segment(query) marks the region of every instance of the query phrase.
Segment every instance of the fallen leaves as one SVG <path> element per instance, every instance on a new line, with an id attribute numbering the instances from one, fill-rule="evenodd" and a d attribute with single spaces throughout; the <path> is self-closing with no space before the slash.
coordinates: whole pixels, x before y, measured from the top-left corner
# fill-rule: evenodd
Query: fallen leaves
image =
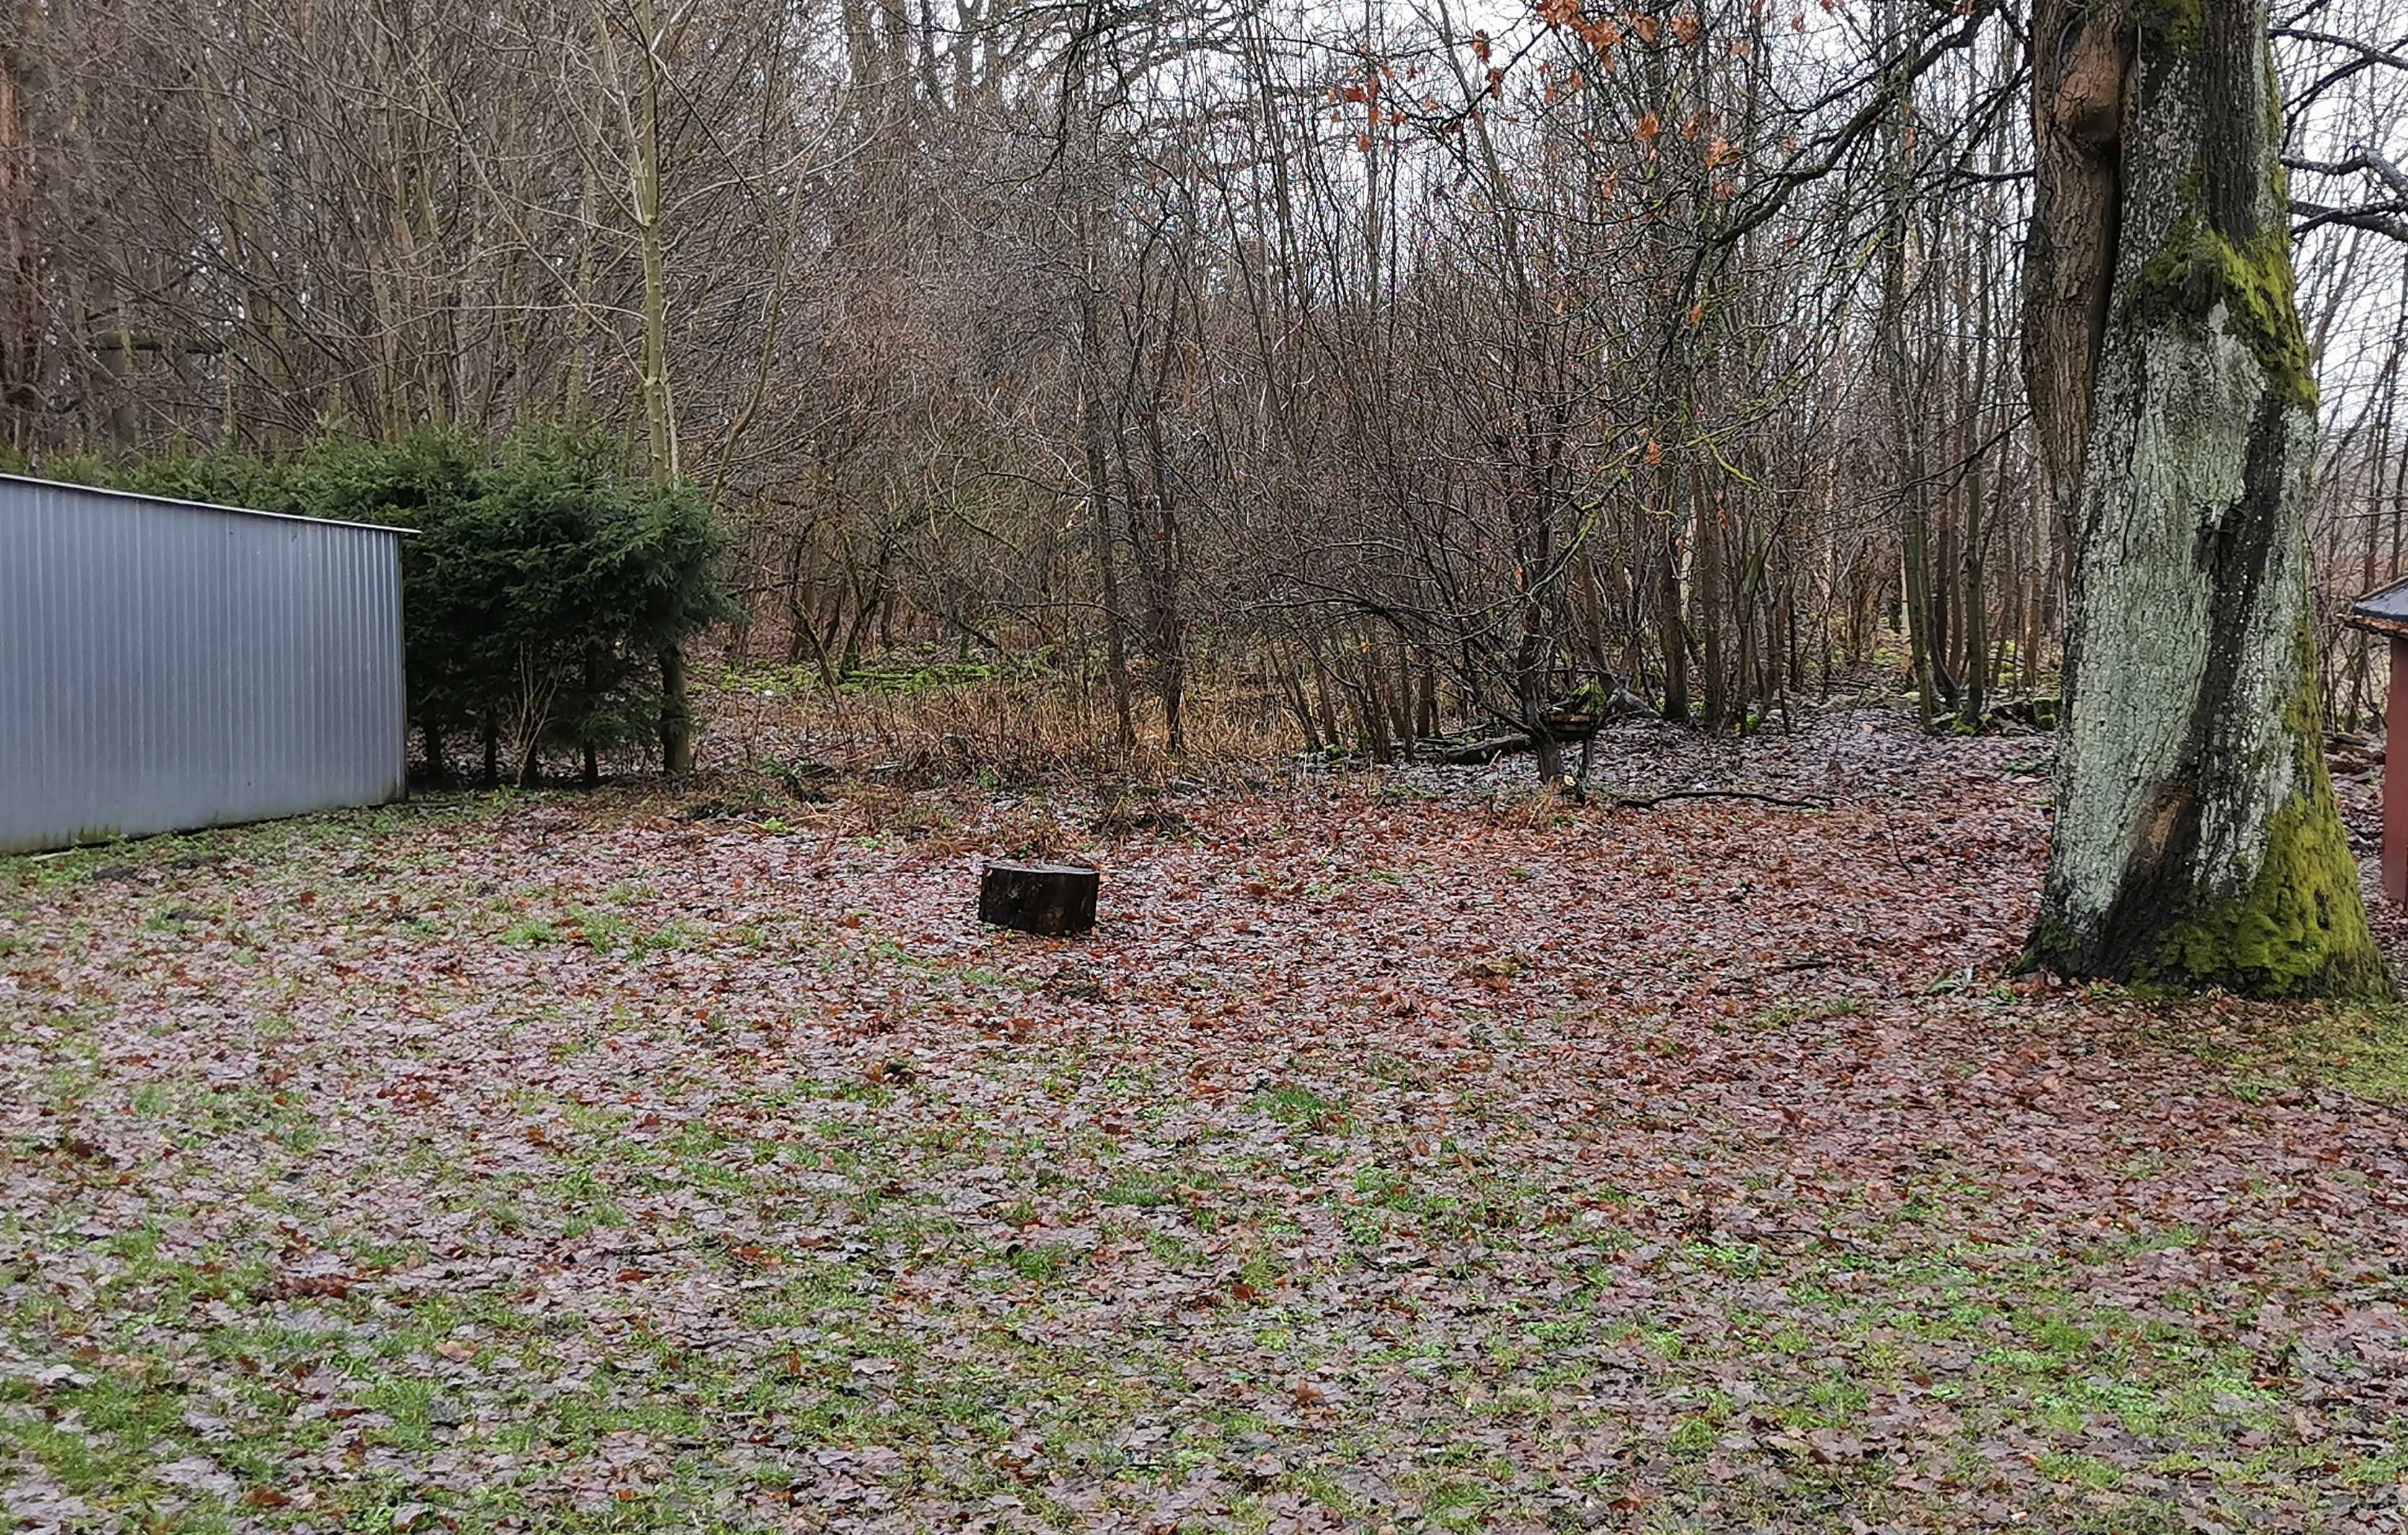
<path id="1" fill-rule="evenodd" d="M 507 1485 L 526 1528 L 694 1506 L 707 1522 L 953 1528 L 973 1520 L 1202 1528 L 1265 1505 L 1303 1528 L 1401 1522 L 1779 1524 L 1808 1498 L 1914 1527 L 2123 1525 L 2159 1510 L 2349 1528 L 2329 1500 L 2379 1482 L 2408 1390 L 2400 1268 L 2408 1188 L 2398 1114 L 2262 1064 L 2280 1010 L 2152 1004 L 2003 976 L 2030 912 L 2044 825 L 2027 746 L 1942 742 L 1839 714 L 1732 757 L 1635 726 L 1601 753 L 1601 794 L 1741 786 L 1830 807 L 1669 799 L 1649 811 L 1489 809 L 1500 780 L 1417 770 L 1259 797 L 1181 800 L 1178 832 L 1122 848 L 1095 937 L 1066 945 L 980 930 L 964 871 L 981 852 L 1070 836 L 1096 817 L 964 799 L 916 812 L 945 836 L 888 838 L 833 805 L 804 838 L 576 799 L 222 834 L 215 864 L 60 864 L 0 876 L 1 1082 L 0 1411 L 19 1484 L 168 1523 L 208 1502 L 339 1526 L 437 1528 Z M 167 903 L 216 914 L 162 934 L 140 922 Z"/>

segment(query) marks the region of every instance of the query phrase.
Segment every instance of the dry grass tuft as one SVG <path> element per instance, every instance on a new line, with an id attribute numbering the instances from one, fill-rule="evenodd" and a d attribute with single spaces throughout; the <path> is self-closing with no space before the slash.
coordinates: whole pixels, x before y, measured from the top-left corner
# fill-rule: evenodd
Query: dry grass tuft
<path id="1" fill-rule="evenodd" d="M 696 703 L 708 724 L 704 748 L 716 765 L 810 781 L 831 776 L 904 785 L 975 782 L 988 788 L 1013 789 L 1066 781 L 1160 785 L 1179 781 L 1227 783 L 1256 782 L 1266 764 L 1301 745 L 1274 693 L 1236 680 L 1203 681 L 1191 690 L 1184 711 L 1185 749 L 1175 756 L 1163 748 L 1164 725 L 1158 702 L 1140 699 L 1135 747 L 1123 745 L 1110 694 L 1060 673 L 961 675 L 963 668 L 931 668 L 915 674 L 879 673 L 880 683 L 830 690 L 810 668 L 756 667 L 724 671 L 702 688 Z"/>

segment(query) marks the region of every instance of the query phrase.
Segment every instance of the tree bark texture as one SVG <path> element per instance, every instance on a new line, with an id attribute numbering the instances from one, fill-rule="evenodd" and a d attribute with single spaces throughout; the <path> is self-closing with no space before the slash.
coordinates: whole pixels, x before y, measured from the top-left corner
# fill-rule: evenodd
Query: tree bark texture
<path id="1" fill-rule="evenodd" d="M 2035 18 L 2035 111 L 2042 183 L 2028 265 L 2028 372 L 2044 457 L 2060 478 L 2076 548 L 2056 837 L 2030 957 L 2059 971 L 2182 988 L 2219 985 L 2260 996 L 2369 995 L 2385 986 L 2323 755 L 2304 528 L 2315 447 L 2315 387 L 2293 296 L 2276 95 L 2262 0 L 2151 0 L 2087 7 L 2043 0 Z"/>

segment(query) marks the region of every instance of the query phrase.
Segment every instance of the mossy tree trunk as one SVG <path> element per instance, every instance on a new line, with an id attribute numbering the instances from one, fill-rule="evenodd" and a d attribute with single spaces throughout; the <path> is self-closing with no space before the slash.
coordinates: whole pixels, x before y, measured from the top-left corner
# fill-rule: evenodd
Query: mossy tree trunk
<path id="1" fill-rule="evenodd" d="M 2264 0 L 2134 0 L 2088 6 L 2040 0 L 2033 32 L 2040 186 L 2028 268 L 2027 366 L 2043 455 L 2077 550 L 2056 836 L 2031 956 L 2064 973 L 2276 996 L 2371 994 L 2385 986 L 2323 757 L 2304 520 L 2315 444 L 2315 389 L 2293 298 L 2277 92 L 2266 42 Z"/>

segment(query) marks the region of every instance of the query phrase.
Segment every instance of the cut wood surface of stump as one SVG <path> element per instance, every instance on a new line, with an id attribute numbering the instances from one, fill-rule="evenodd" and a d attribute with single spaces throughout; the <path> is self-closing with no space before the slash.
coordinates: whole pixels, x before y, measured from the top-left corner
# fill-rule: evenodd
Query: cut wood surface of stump
<path id="1" fill-rule="evenodd" d="M 979 916 L 985 923 L 1046 936 L 1070 936 L 1089 931 L 1095 925 L 1099 879 L 1096 869 L 1067 865 L 992 863 L 985 867 L 982 880 Z"/>

